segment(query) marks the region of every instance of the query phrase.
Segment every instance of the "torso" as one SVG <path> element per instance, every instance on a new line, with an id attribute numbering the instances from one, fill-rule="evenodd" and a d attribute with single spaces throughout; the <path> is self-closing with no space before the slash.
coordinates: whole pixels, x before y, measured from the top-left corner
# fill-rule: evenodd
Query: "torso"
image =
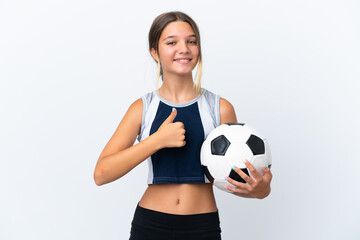
<path id="1" fill-rule="evenodd" d="M 139 203 L 141 207 L 161 212 L 173 214 L 178 214 L 182 215 L 206 213 L 213 212 L 217 211 L 217 208 L 213 192 L 212 183 L 203 183 L 201 184 L 155 184 L 149 185 Z"/>
<path id="2" fill-rule="evenodd" d="M 185 133 L 187 144 L 183 149 L 163 149 L 148 159 L 149 169 L 148 187 L 139 203 L 141 207 L 157 211 L 166 213 L 183 215 L 216 212 L 217 208 L 214 196 L 212 184 L 205 181 L 201 166 L 199 157 L 201 144 L 210 131 L 220 124 L 219 103 L 219 97 L 209 91 L 188 102 L 176 104 L 168 101 L 164 99 L 155 92 L 146 95 L 143 99 L 145 110 L 145 116 L 139 140 L 139 142 L 157 130 L 159 126 L 170 113 L 172 106 L 177 109 L 178 114 L 174 121 L 180 121 L 184 123 L 186 132 Z"/>

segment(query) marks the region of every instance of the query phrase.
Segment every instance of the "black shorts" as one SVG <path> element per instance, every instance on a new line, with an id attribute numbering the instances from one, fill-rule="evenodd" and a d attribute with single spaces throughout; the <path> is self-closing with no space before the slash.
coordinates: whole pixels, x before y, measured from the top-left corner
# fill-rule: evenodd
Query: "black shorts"
<path id="1" fill-rule="evenodd" d="M 137 205 L 132 223 L 130 240 L 203 240 L 221 240 L 221 231 L 218 211 L 209 213 L 186 215 L 177 215 L 165 213 L 143 208 Z"/>

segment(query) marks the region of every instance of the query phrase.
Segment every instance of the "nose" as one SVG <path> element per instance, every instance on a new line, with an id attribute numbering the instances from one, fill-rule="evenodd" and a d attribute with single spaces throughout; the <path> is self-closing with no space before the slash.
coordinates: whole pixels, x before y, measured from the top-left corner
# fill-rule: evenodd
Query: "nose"
<path id="1" fill-rule="evenodd" d="M 179 46 L 178 53 L 188 53 L 190 52 L 189 48 L 187 44 L 187 41 L 184 42 L 183 40 L 178 46 Z"/>

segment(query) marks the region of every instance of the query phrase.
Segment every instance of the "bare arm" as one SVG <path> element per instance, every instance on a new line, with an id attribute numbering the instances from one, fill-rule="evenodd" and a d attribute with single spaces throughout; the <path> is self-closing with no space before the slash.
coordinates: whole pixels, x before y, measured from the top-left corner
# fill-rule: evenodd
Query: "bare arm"
<path id="1" fill-rule="evenodd" d="M 138 99 L 131 105 L 113 135 L 104 148 L 97 162 L 94 173 L 95 184 L 100 185 L 111 182 L 121 177 L 131 170 L 145 159 L 146 159 L 146 155 L 142 156 L 138 155 L 134 158 L 136 154 L 136 148 L 149 148 L 149 144 L 142 144 L 136 147 L 132 146 L 140 130 L 142 115 L 142 100 Z M 141 151 L 145 153 L 150 151 Z"/>
<path id="2" fill-rule="evenodd" d="M 220 98 L 220 124 L 229 123 L 236 123 L 237 121 L 237 120 L 234 108 L 233 108 L 232 104 L 223 98 Z"/>
<path id="3" fill-rule="evenodd" d="M 138 99 L 130 106 L 115 132 L 109 141 L 106 145 L 99 158 L 94 173 L 94 180 L 97 185 L 102 185 L 116 180 L 122 177 L 139 164 L 161 148 L 168 147 L 178 147 L 184 145 L 185 131 L 180 122 L 174 123 L 172 122 L 176 115 L 176 111 L 171 114 L 164 122 L 156 132 L 144 140 L 135 145 L 133 145 L 141 127 L 143 103 L 141 99 Z"/>

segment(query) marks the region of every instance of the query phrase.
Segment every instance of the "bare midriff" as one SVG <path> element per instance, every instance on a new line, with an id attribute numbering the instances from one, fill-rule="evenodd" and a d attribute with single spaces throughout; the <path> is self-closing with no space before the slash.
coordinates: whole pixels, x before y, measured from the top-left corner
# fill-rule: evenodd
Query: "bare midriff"
<path id="1" fill-rule="evenodd" d="M 217 208 L 213 192 L 212 184 L 208 183 L 204 183 L 200 184 L 150 184 L 146 190 L 142 198 L 139 203 L 141 207 L 165 213 L 185 215 L 194 214 L 207 213 L 212 212 L 216 212 Z"/>

